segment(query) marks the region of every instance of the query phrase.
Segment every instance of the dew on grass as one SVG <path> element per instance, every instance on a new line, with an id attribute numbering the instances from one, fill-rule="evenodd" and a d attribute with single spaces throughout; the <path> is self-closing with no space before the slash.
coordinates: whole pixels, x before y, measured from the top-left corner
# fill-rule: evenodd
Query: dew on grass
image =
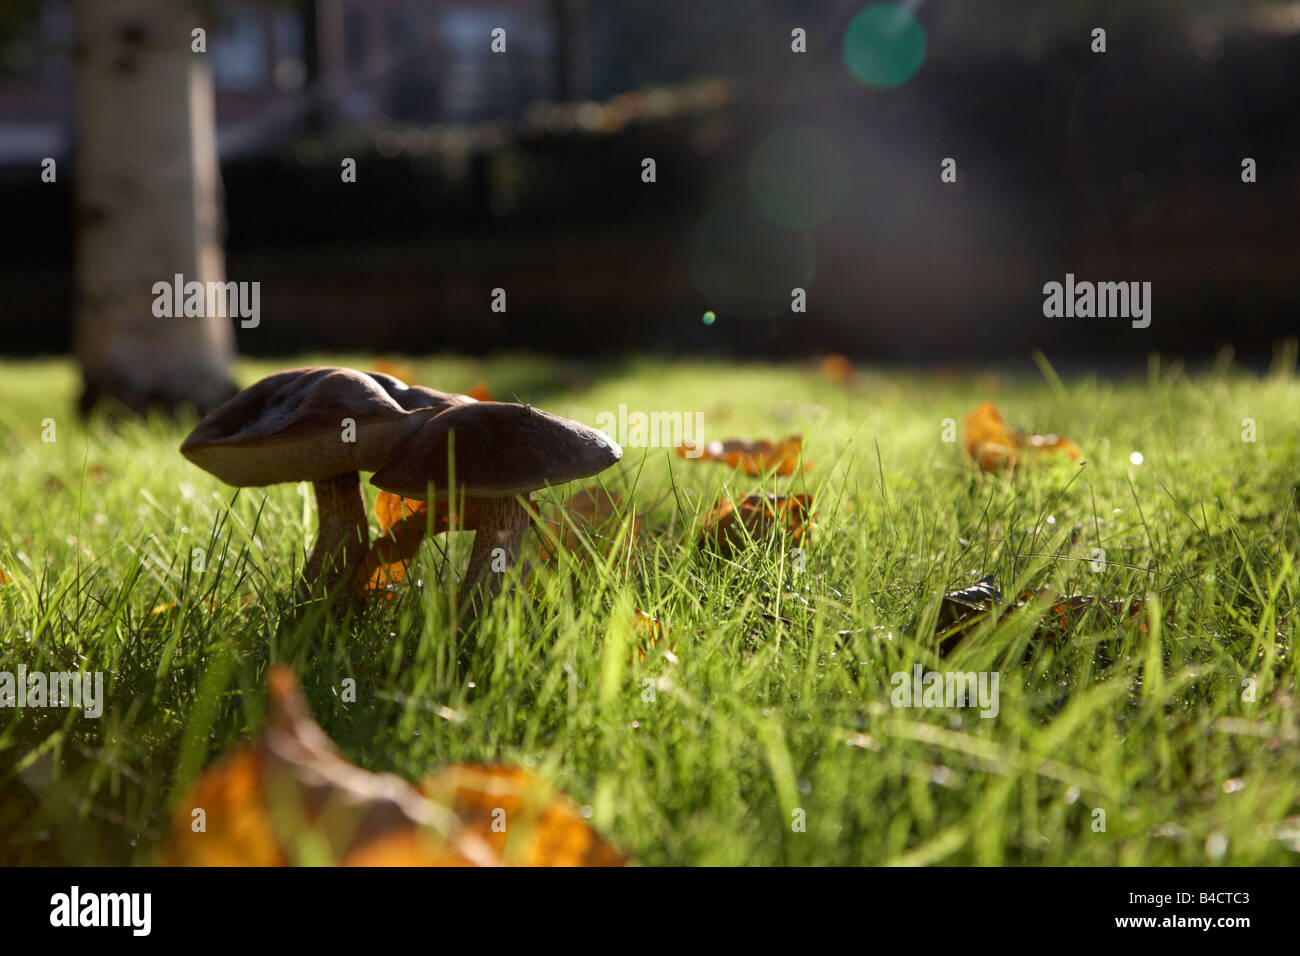
<path id="1" fill-rule="evenodd" d="M 1135 451 L 1130 454 L 1129 459 L 1132 464 L 1136 466 L 1143 464 L 1144 458 L 1143 454 L 1139 451 Z"/>

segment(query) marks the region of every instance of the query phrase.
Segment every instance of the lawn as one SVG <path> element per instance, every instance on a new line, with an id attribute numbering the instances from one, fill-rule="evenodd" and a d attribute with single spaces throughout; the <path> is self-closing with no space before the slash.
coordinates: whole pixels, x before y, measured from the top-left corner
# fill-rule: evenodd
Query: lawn
<path id="1" fill-rule="evenodd" d="M 474 627 L 452 628 L 447 604 L 469 553 L 469 533 L 427 539 L 395 598 L 352 609 L 296 604 L 293 584 L 315 516 L 304 485 L 237 491 L 191 466 L 176 450 L 194 421 L 78 422 L 76 369 L 62 361 L 0 364 L 0 670 L 103 670 L 107 702 L 99 720 L 72 710 L 0 710 L 0 862 L 146 864 L 166 831 L 171 804 L 206 766 L 258 730 L 270 664 L 285 661 L 300 678 L 316 718 L 352 762 L 414 780 L 451 761 L 503 761 L 529 766 L 570 794 L 598 829 L 641 864 L 1284 864 L 1300 862 L 1300 750 L 1295 626 L 1300 387 L 1287 365 L 1263 377 L 1222 363 L 1196 376 L 1153 360 L 1148 375 L 1117 382 L 1091 376 L 954 374 L 863 370 L 840 382 L 807 365 L 642 362 L 581 365 L 522 356 L 491 360 L 408 360 L 423 385 L 460 391 L 483 379 L 495 393 L 594 425 L 599 412 L 629 409 L 702 412 L 706 438 L 803 436 L 809 469 L 797 477 L 759 477 L 657 448 L 632 448 L 598 480 L 642 516 L 634 551 L 605 558 L 602 537 L 543 562 Z M 941 595 L 988 575 L 1010 596 L 1035 588 L 1141 602 L 1140 623 L 1085 612 L 1053 643 L 1041 638 L 1042 610 L 1029 607 L 976 626 L 946 658 L 935 654 Z M 724 490 L 811 493 L 817 517 L 800 561 L 777 533 L 723 556 L 696 545 L 700 522 Z M 1014 424 L 1074 439 L 1086 464 L 1048 457 L 1011 473 L 983 474 L 969 464 L 960 440 L 963 417 L 987 398 Z M 893 706 L 891 675 L 923 669 L 999 674 L 999 712 Z M 322 359 L 242 363 L 243 384 L 280 368 Z M 648 649 L 636 612 L 652 615 L 668 633 Z M 355 703 L 337 693 L 346 677 L 357 681 Z M 366 369 L 363 356 L 324 360 Z"/>

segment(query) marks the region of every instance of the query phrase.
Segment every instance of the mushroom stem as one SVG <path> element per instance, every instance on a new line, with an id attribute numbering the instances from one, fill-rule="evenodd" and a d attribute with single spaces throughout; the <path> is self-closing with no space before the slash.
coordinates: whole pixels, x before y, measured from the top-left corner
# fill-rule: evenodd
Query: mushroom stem
<path id="1" fill-rule="evenodd" d="M 304 570 L 305 582 L 310 590 L 323 589 L 328 590 L 363 566 L 369 539 L 368 519 L 358 472 L 350 472 L 333 478 L 312 482 L 318 510 L 319 527 L 315 543 Z"/>
<path id="2" fill-rule="evenodd" d="M 489 600 L 500 591 L 503 574 L 517 561 L 523 537 L 531 522 L 531 515 L 515 496 L 498 498 L 485 498 L 480 500 L 478 506 L 477 529 L 464 583 L 466 593 L 478 591 Z M 500 548 L 505 555 L 493 555 Z"/>

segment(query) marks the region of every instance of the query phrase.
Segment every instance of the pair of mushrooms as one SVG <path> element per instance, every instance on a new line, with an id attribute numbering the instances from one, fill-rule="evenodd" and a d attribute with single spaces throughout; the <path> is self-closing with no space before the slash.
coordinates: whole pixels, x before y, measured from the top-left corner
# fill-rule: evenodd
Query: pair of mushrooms
<path id="1" fill-rule="evenodd" d="M 240 487 L 307 481 L 313 484 L 319 516 L 319 533 L 303 574 L 308 589 L 331 588 L 362 568 L 369 541 L 369 526 L 359 472 L 373 472 L 373 485 L 406 498 L 425 499 L 431 483 L 440 501 L 455 493 L 477 500 L 477 528 L 465 584 L 495 594 L 501 578 L 492 568 L 494 551 L 503 548 L 506 568 L 516 561 L 531 514 L 517 499 L 539 488 L 593 475 L 618 462 L 623 450 L 604 433 L 526 405 L 477 401 L 470 397 L 405 384 L 391 376 L 333 367 L 311 367 L 282 371 L 256 382 L 202 419 L 180 447 L 190 461 L 229 484 Z"/>

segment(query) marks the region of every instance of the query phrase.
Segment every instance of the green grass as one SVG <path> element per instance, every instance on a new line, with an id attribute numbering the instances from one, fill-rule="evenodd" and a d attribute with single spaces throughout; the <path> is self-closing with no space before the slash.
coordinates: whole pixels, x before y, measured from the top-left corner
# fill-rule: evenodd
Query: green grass
<path id="1" fill-rule="evenodd" d="M 803 434 L 812 470 L 797 479 L 752 479 L 721 466 L 631 447 L 601 481 L 645 513 L 638 563 L 570 554 L 495 607 L 477 630 L 448 627 L 448 597 L 469 554 L 469 534 L 427 540 L 397 599 L 347 614 L 294 605 L 292 583 L 313 523 L 309 499 L 292 486 L 234 491 L 184 461 L 175 449 L 192 423 L 84 424 L 75 419 L 76 371 L 64 362 L 0 364 L 0 669 L 104 670 L 108 702 L 99 721 L 65 710 L 0 711 L 0 861 L 43 863 L 147 863 L 166 828 L 170 804 L 207 764 L 255 733 L 263 716 L 268 665 L 286 661 L 301 678 L 317 719 L 353 762 L 413 779 L 452 760 L 527 763 L 590 808 L 592 822 L 643 864 L 1096 864 L 1297 863 L 1300 790 L 1295 623 L 1300 389 L 1288 368 L 1262 378 L 1221 366 L 1199 377 L 1153 362 L 1149 377 L 1125 381 L 864 372 L 847 387 L 797 366 L 649 362 L 586 367 L 509 356 L 484 364 L 448 359 L 414 362 L 424 384 L 456 390 L 485 378 L 498 394 L 592 423 L 603 409 L 703 410 L 707 438 Z M 942 592 L 993 573 L 1008 594 L 1035 587 L 1147 601 L 1147 629 L 1085 619 L 1057 649 L 1031 640 L 1038 619 L 1022 612 L 979 630 L 941 661 L 929 636 Z M 769 537 L 725 559 L 693 545 L 699 522 L 722 490 L 811 492 L 818 515 L 803 574 L 794 572 L 788 542 Z M 1001 477 L 976 474 L 940 432 L 987 397 L 1015 424 L 1068 436 L 1083 446 L 1086 467 L 1059 461 Z M 891 675 L 917 662 L 929 669 L 1000 672 L 1000 714 L 891 707 Z M 677 664 L 657 649 L 633 665 L 629 617 L 638 607 L 669 625 Z M 245 362 L 244 382 L 290 363 Z M 357 681 L 357 703 L 342 703 L 335 691 L 348 676 Z M 1255 419 L 1258 441 L 1242 441 L 1243 418 Z M 1106 549 L 1106 570 L 1090 570 L 1094 547 Z M 56 442 L 40 440 L 47 418 L 56 420 Z M 192 549 L 204 550 L 206 571 L 192 571 Z M 1242 700 L 1244 679 L 1255 679 L 1255 701 Z"/>

